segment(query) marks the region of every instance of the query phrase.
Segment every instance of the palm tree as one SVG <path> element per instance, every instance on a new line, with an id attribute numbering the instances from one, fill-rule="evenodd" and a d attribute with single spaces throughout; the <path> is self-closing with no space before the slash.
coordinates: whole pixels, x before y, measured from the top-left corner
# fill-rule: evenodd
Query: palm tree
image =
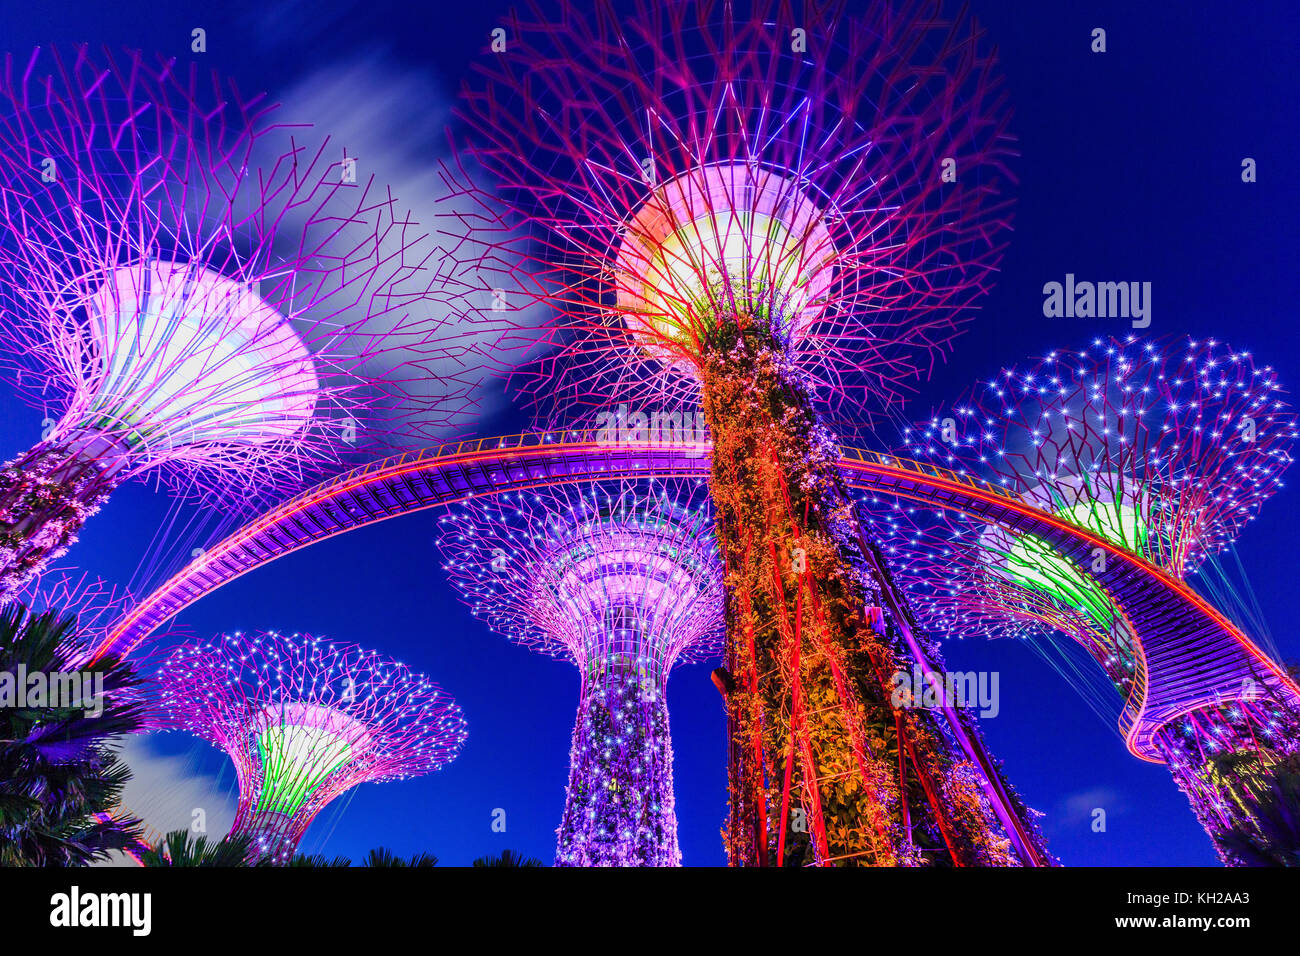
<path id="1" fill-rule="evenodd" d="M 544 863 L 536 858 L 522 856 L 509 849 L 505 849 L 497 856 L 487 856 L 478 858 L 472 863 L 472 867 L 543 867 Z"/>
<path id="2" fill-rule="evenodd" d="M 366 867 L 394 867 L 398 868 L 419 867 L 432 867 L 438 865 L 438 857 L 429 853 L 420 853 L 405 858 L 396 856 L 390 849 L 382 847 L 370 850 L 361 866 Z M 349 857 L 337 856 L 331 859 L 321 855 L 297 854 L 291 862 L 289 866 L 312 867 L 348 867 L 352 865 Z"/>
<path id="3" fill-rule="evenodd" d="M 330 859 L 321 854 L 296 854 L 288 865 L 292 867 L 308 867 L 313 868 L 322 867 L 329 868 L 350 867 L 352 863 L 350 858 L 342 856 L 336 856 Z"/>
<path id="4" fill-rule="evenodd" d="M 394 855 L 391 850 L 383 847 L 371 850 L 362 866 L 368 867 L 432 867 L 438 865 L 438 857 L 428 853 L 422 853 L 406 858 L 400 858 Z"/>
<path id="5" fill-rule="evenodd" d="M 115 738 L 142 729 L 142 706 L 135 697 L 140 683 L 131 666 L 113 657 L 87 664 L 77 638 L 77 618 L 51 611 L 37 615 L 15 602 L 0 610 L 0 673 L 10 675 L 6 692 L 18 693 L 16 674 L 75 675 L 80 688 L 82 678 L 90 678 L 102 709 L 96 714 L 89 701 L 46 700 L 36 706 L 0 706 L 0 866 L 75 866 L 106 859 L 110 851 L 136 846 L 139 820 L 113 815 L 130 772 L 112 745 Z"/>
<path id="6" fill-rule="evenodd" d="M 252 848 L 252 838 L 245 835 L 229 835 L 212 841 L 206 836 L 200 836 L 192 840 L 189 831 L 180 829 L 168 833 L 157 847 L 140 855 L 140 862 L 147 867 L 237 867 L 248 866 Z"/>

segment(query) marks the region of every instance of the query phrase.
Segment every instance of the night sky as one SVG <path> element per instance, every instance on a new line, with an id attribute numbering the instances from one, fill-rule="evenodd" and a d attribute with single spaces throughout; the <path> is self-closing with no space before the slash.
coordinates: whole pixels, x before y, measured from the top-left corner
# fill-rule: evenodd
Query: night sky
<path id="1" fill-rule="evenodd" d="M 1280 369 L 1283 383 L 1300 379 L 1300 344 L 1293 330 L 1300 287 L 1294 260 L 1300 181 L 1290 163 L 1300 154 L 1295 65 L 1300 11 L 1292 2 L 1221 3 L 1037 3 L 970 1 L 998 46 L 1014 109 L 1020 152 L 1015 229 L 999 281 L 957 351 L 905 409 L 913 420 L 1009 363 L 1129 330 L 1123 319 L 1044 319 L 1042 285 L 1065 277 L 1152 282 L 1152 335 L 1216 336 Z M 360 787 L 319 816 L 301 849 L 356 857 L 381 844 L 403 854 L 427 851 L 454 865 L 507 847 L 551 862 L 561 810 L 578 682 L 574 667 L 515 646 L 477 625 L 439 576 L 434 512 L 424 512 L 339 537 L 259 569 L 186 611 L 177 622 L 202 637 L 224 630 L 297 629 L 375 648 L 427 673 L 458 699 L 470 724 L 467 746 L 450 767 L 418 780 Z M 387 162 L 435 162 L 451 98 L 506 3 L 422 4 L 401 0 L 203 3 L 129 0 L 8 0 L 0 5 L 0 49 L 26 58 L 34 44 L 86 41 L 189 58 L 190 30 L 201 25 L 209 36 L 203 63 L 235 78 L 245 95 L 262 89 L 281 100 L 336 68 L 346 77 L 382 62 L 374 80 L 405 93 L 383 98 L 362 81 L 335 108 L 371 117 L 378 107 L 410 141 Z M 1027 802 L 1040 811 L 1051 849 L 1068 865 L 1214 864 L 1214 850 L 1165 770 L 1129 756 L 1119 737 L 1054 670 L 1017 643 L 966 641 L 946 644 L 949 669 L 1000 671 L 1001 713 L 982 723 L 990 746 Z M 687 866 L 725 863 L 719 831 L 725 822 L 725 728 L 722 704 L 704 663 L 676 669 L 669 685 L 681 846 Z M 1300 640 L 1291 630 L 1297 521 L 1293 489 L 1285 489 L 1239 539 L 1240 556 L 1285 660 L 1300 658 Z M 69 559 L 81 568 L 125 584 L 140 565 L 169 504 L 156 488 L 124 487 L 89 524 Z M 39 439 L 41 415 L 0 390 L 0 457 L 12 457 Z M 232 784 L 223 754 L 174 736 L 158 745 L 159 752 L 200 755 L 201 768 Z M 476 433 L 507 434 L 526 427 L 525 413 L 496 401 Z M 1107 29 L 1108 53 L 1089 52 L 1092 28 Z M 1241 182 L 1242 158 L 1258 161 L 1258 183 Z M 1091 809 L 1107 810 L 1107 832 L 1091 832 Z M 492 832 L 493 812 L 506 810 L 507 832 Z M 417 181 L 428 170 L 402 169 L 402 178 Z"/>

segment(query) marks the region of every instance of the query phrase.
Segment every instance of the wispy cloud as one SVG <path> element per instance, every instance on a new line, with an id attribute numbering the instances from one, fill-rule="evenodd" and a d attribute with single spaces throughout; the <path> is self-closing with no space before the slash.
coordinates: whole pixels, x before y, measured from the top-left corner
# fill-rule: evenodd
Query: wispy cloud
<path id="1" fill-rule="evenodd" d="M 330 149 L 355 160 L 358 182 L 374 177 L 376 186 L 390 191 L 419 227 L 416 234 L 428 233 L 420 254 L 433 250 L 430 270 L 446 277 L 439 296 L 426 306 L 432 317 L 445 323 L 438 337 L 449 353 L 422 363 L 431 373 L 424 381 L 406 383 L 406 387 L 434 407 L 440 403 L 438 416 L 452 416 L 446 426 L 420 435 L 423 439 L 460 437 L 505 405 L 504 387 L 487 359 L 500 331 L 477 316 L 488 303 L 468 300 L 465 295 L 482 297 L 482 282 L 472 274 L 475 263 L 456 261 L 447 250 L 455 243 L 442 234 L 460 200 L 452 198 L 440 166 L 452 156 L 446 132 L 455 98 L 422 70 L 397 65 L 386 51 L 372 50 L 331 64 L 302 78 L 279 95 L 278 122 L 312 124 L 316 141 L 328 134 Z M 511 311 L 511 325 L 535 325 L 540 319 L 541 309 Z M 467 284 L 476 290 L 466 294 Z"/>
<path id="2" fill-rule="evenodd" d="M 1127 809 L 1126 802 L 1122 794 L 1114 788 L 1102 786 L 1066 795 L 1058 801 L 1056 817 L 1061 825 L 1073 825 L 1090 820 L 1095 809 L 1103 809 L 1109 817 L 1123 813 Z"/>
<path id="3" fill-rule="evenodd" d="M 200 812 L 209 838 L 219 838 L 229 832 L 235 817 L 235 801 L 229 789 L 221 785 L 217 778 L 197 770 L 195 756 L 173 756 L 164 754 L 152 737 L 134 736 L 125 739 L 120 749 L 124 760 L 133 773 L 124 790 L 122 804 L 127 811 L 143 820 L 146 826 L 160 834 L 179 829 L 189 829 Z M 128 866 L 136 864 L 123 854 L 114 854 L 107 866 Z"/>

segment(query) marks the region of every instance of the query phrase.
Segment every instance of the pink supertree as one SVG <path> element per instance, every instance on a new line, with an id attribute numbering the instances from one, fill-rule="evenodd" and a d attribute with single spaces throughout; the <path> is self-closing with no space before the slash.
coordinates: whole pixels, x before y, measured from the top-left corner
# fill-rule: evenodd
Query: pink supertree
<path id="1" fill-rule="evenodd" d="M 460 709 L 439 687 L 404 665 L 355 646 L 333 644 L 307 634 L 223 634 L 206 644 L 179 646 L 160 666 L 155 677 L 160 727 L 192 734 L 223 750 L 235 765 L 239 796 L 233 833 L 251 836 L 256 857 L 278 864 L 286 864 L 315 816 L 335 797 L 361 783 L 403 779 L 436 771 L 456 757 L 467 735 Z"/>
<path id="2" fill-rule="evenodd" d="M 721 650 L 724 596 L 711 519 L 701 488 L 675 482 L 612 482 L 588 486 L 566 486 L 472 502 L 440 519 L 440 547 L 450 579 L 479 619 L 512 639 L 575 663 L 580 673 L 580 700 L 572 738 L 566 806 L 558 834 L 556 864 L 568 866 L 680 866 L 667 703 L 667 679 L 675 664 L 709 658 Z"/>
<path id="3" fill-rule="evenodd" d="M 456 346 L 441 339 L 435 300 L 449 265 L 383 187 L 359 172 L 343 147 L 307 128 L 276 124 L 273 107 L 258 97 L 242 101 L 233 83 L 132 52 L 96 60 L 82 46 L 68 56 L 5 57 L 0 92 L 0 358 L 21 394 L 45 415 L 40 443 L 0 469 L 0 600 L 67 547 L 116 485 L 144 473 L 230 508 L 296 488 L 332 463 L 384 446 L 389 436 L 446 414 L 447 407 L 421 408 L 406 387 L 436 361 L 446 376 Z M 447 386 L 447 406 L 463 401 L 467 390 L 455 382 Z"/>
<path id="4" fill-rule="evenodd" d="M 1212 339 L 1153 341 L 1098 339 L 1080 352 L 1055 352 L 1025 367 L 1007 369 L 920 427 L 906 429 L 900 453 L 1000 485 L 1033 506 L 1135 554 L 1180 580 L 1235 540 L 1266 499 L 1279 490 L 1297 435 L 1297 423 L 1273 368 Z M 926 629 L 954 636 L 1061 632 L 1086 649 L 1131 708 L 1155 678 L 1141 635 L 1095 578 L 1107 558 L 1098 550 L 1090 563 L 1078 564 L 1044 541 L 998 525 L 987 526 L 953 513 L 877 501 L 859 504 Z M 1170 721 L 1154 735 L 1155 747 L 1228 862 L 1242 858 L 1219 841 L 1224 833 L 1256 827 L 1255 809 L 1267 795 L 1260 781 L 1268 768 L 1294 758 L 1300 745 L 1300 702 L 1293 684 L 1250 666 L 1240 673 L 1240 686 Z"/>
<path id="5" fill-rule="evenodd" d="M 481 318 L 499 325 L 505 363 L 538 336 L 509 310 L 542 302 L 557 316 L 542 332 L 551 353 L 521 362 L 515 384 L 549 408 L 550 424 L 563 428 L 623 402 L 639 413 L 700 402 L 713 442 L 711 488 L 728 582 L 728 706 L 732 729 L 730 859 L 737 865 L 779 863 L 786 853 L 832 866 L 945 859 L 959 863 L 1043 862 L 1027 823 L 1008 805 L 990 809 L 971 759 L 978 740 L 934 713 L 894 709 L 888 700 L 891 674 L 937 652 L 902 637 L 883 577 L 868 569 L 836 464 L 836 438 L 819 416 L 893 395 L 928 372 L 969 315 L 999 261 L 1009 212 L 1007 110 L 981 31 L 932 2 L 882 3 L 855 17 L 836 3 L 642 1 L 629 16 L 609 4 L 508 18 L 466 92 L 462 112 L 472 129 L 451 180 L 454 203 L 444 231 L 464 236 L 457 255 L 479 258 Z M 787 832 L 795 817 L 809 819 L 812 844 Z"/>

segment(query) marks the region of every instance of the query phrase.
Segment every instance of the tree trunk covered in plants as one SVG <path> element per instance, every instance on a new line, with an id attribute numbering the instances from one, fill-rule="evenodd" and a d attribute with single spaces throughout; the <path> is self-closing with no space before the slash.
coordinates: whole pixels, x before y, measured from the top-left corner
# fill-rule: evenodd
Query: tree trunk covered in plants
<path id="1" fill-rule="evenodd" d="M 713 443 L 711 487 L 728 586 L 728 705 L 731 728 L 731 819 L 726 841 L 733 865 L 793 865 L 818 861 L 840 865 L 1013 864 L 1018 860 L 987 803 L 974 765 L 957 758 L 931 710 L 890 704 L 894 675 L 915 663 L 885 611 L 878 581 L 867 571 L 853 508 L 838 472 L 839 446 L 818 420 L 794 369 L 766 321 L 747 316 L 720 321 L 703 357 L 702 399 Z M 930 664 L 941 666 L 936 650 L 927 649 Z"/>
<path id="2" fill-rule="evenodd" d="M 97 511 L 116 483 L 105 476 L 96 464 L 55 444 L 41 443 L 24 455 L 0 468 L 0 603 L 12 596 L 51 561 L 61 556 L 76 539 L 86 519 Z"/>

